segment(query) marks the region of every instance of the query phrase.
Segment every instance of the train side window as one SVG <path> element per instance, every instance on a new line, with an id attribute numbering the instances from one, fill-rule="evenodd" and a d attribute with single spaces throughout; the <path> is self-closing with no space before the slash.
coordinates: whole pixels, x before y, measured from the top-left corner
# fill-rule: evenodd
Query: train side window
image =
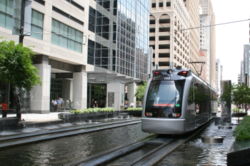
<path id="1" fill-rule="evenodd" d="M 201 105 L 202 101 L 202 97 L 203 89 L 202 85 L 197 82 L 195 82 L 194 85 L 194 99 L 195 107 L 195 111 L 197 114 L 201 113 L 202 106 Z"/>
<path id="2" fill-rule="evenodd" d="M 194 85 L 195 86 L 193 82 L 190 87 L 188 99 L 188 104 L 190 105 L 194 103 L 194 87 L 195 89 Z"/>

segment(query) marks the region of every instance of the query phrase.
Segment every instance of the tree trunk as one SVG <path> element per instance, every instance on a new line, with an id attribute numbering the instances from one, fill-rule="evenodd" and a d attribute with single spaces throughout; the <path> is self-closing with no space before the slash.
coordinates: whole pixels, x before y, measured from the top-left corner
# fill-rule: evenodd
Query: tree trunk
<path id="1" fill-rule="evenodd" d="M 245 104 L 245 112 L 247 115 L 247 104 Z"/>
<path id="2" fill-rule="evenodd" d="M 21 118 L 21 107 L 20 98 L 20 94 L 17 87 L 13 87 L 12 90 L 14 99 L 14 103 L 16 107 L 16 116 L 20 122 Z"/>

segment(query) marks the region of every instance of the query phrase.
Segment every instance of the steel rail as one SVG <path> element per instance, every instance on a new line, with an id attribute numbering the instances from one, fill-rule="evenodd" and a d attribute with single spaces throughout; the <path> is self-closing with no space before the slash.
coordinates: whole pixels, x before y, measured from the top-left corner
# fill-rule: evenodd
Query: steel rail
<path id="1" fill-rule="evenodd" d="M 125 165 L 136 166 L 151 166 L 155 165 L 165 157 L 172 152 L 177 148 L 199 134 L 209 123 L 208 123 L 191 133 L 188 134 L 190 135 L 176 136 L 175 137 L 171 136 L 165 137 L 165 142 L 158 143 L 158 146 L 157 146 L 139 158 L 133 161 L 126 161 L 130 163 Z M 126 157 L 126 155 L 128 155 L 132 154 L 135 150 L 139 150 L 146 146 L 146 145 L 153 144 L 149 142 L 154 142 L 154 140 L 147 140 L 149 141 L 139 142 L 121 147 L 115 149 L 89 158 L 81 162 L 76 164 L 71 165 L 86 166 L 108 165 L 113 162 L 114 162 L 119 158 Z"/>

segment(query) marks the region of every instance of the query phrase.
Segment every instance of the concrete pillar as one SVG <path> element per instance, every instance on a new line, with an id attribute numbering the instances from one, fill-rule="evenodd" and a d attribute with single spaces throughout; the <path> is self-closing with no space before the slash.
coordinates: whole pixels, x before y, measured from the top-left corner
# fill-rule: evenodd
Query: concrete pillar
<path id="1" fill-rule="evenodd" d="M 123 109 L 124 105 L 124 84 L 120 82 L 116 81 L 118 82 L 112 82 L 107 84 L 107 104 L 108 102 L 107 106 L 109 107 L 112 107 L 117 110 L 119 110 Z"/>
<path id="2" fill-rule="evenodd" d="M 136 107 L 136 95 L 135 97 L 137 86 L 135 82 L 128 84 L 128 94 L 129 106 L 133 104 L 133 107 Z"/>
<path id="3" fill-rule="evenodd" d="M 39 72 L 40 80 L 41 80 L 41 84 L 36 86 L 31 89 L 31 94 L 30 92 L 31 97 L 30 100 L 30 104 L 31 112 L 40 113 L 46 113 L 50 112 L 50 93 L 51 75 L 51 66 L 47 63 L 49 62 L 43 62 L 40 64 L 35 64 Z"/>
<path id="4" fill-rule="evenodd" d="M 83 109 L 87 107 L 87 75 L 86 71 L 79 71 L 81 72 L 77 72 L 73 73 L 73 108 L 78 109 Z"/>
<path id="5" fill-rule="evenodd" d="M 70 100 L 73 101 L 73 80 L 70 80 Z"/>

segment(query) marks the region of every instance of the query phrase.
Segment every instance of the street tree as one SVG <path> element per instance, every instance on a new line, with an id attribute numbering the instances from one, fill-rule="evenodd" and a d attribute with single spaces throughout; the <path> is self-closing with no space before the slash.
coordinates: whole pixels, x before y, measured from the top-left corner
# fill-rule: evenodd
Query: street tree
<path id="1" fill-rule="evenodd" d="M 244 107 L 245 108 L 245 112 L 247 112 L 247 107 L 250 103 L 250 89 L 247 85 L 243 84 L 237 84 L 239 85 L 235 85 L 233 89 L 233 101 L 236 105 L 240 105 Z"/>
<path id="2" fill-rule="evenodd" d="M 142 103 L 145 94 L 146 86 L 147 86 L 146 82 L 141 82 L 137 88 L 135 96 L 136 96 L 137 101 L 141 101 Z"/>
<path id="3" fill-rule="evenodd" d="M 14 99 L 13 103 L 15 103 L 16 107 L 16 111 L 17 117 L 20 121 L 21 117 L 21 113 L 20 111 L 21 107 L 20 98 L 21 96 L 20 91 L 25 90 L 29 91 L 33 86 L 40 83 L 40 79 L 38 75 L 38 71 L 36 67 L 32 64 L 32 56 L 34 55 L 31 49 L 23 46 L 22 44 L 17 44 L 13 41 L 4 41 L 0 42 L 0 77 L 2 82 L 10 85 L 11 89 L 10 91 L 13 93 Z"/>

